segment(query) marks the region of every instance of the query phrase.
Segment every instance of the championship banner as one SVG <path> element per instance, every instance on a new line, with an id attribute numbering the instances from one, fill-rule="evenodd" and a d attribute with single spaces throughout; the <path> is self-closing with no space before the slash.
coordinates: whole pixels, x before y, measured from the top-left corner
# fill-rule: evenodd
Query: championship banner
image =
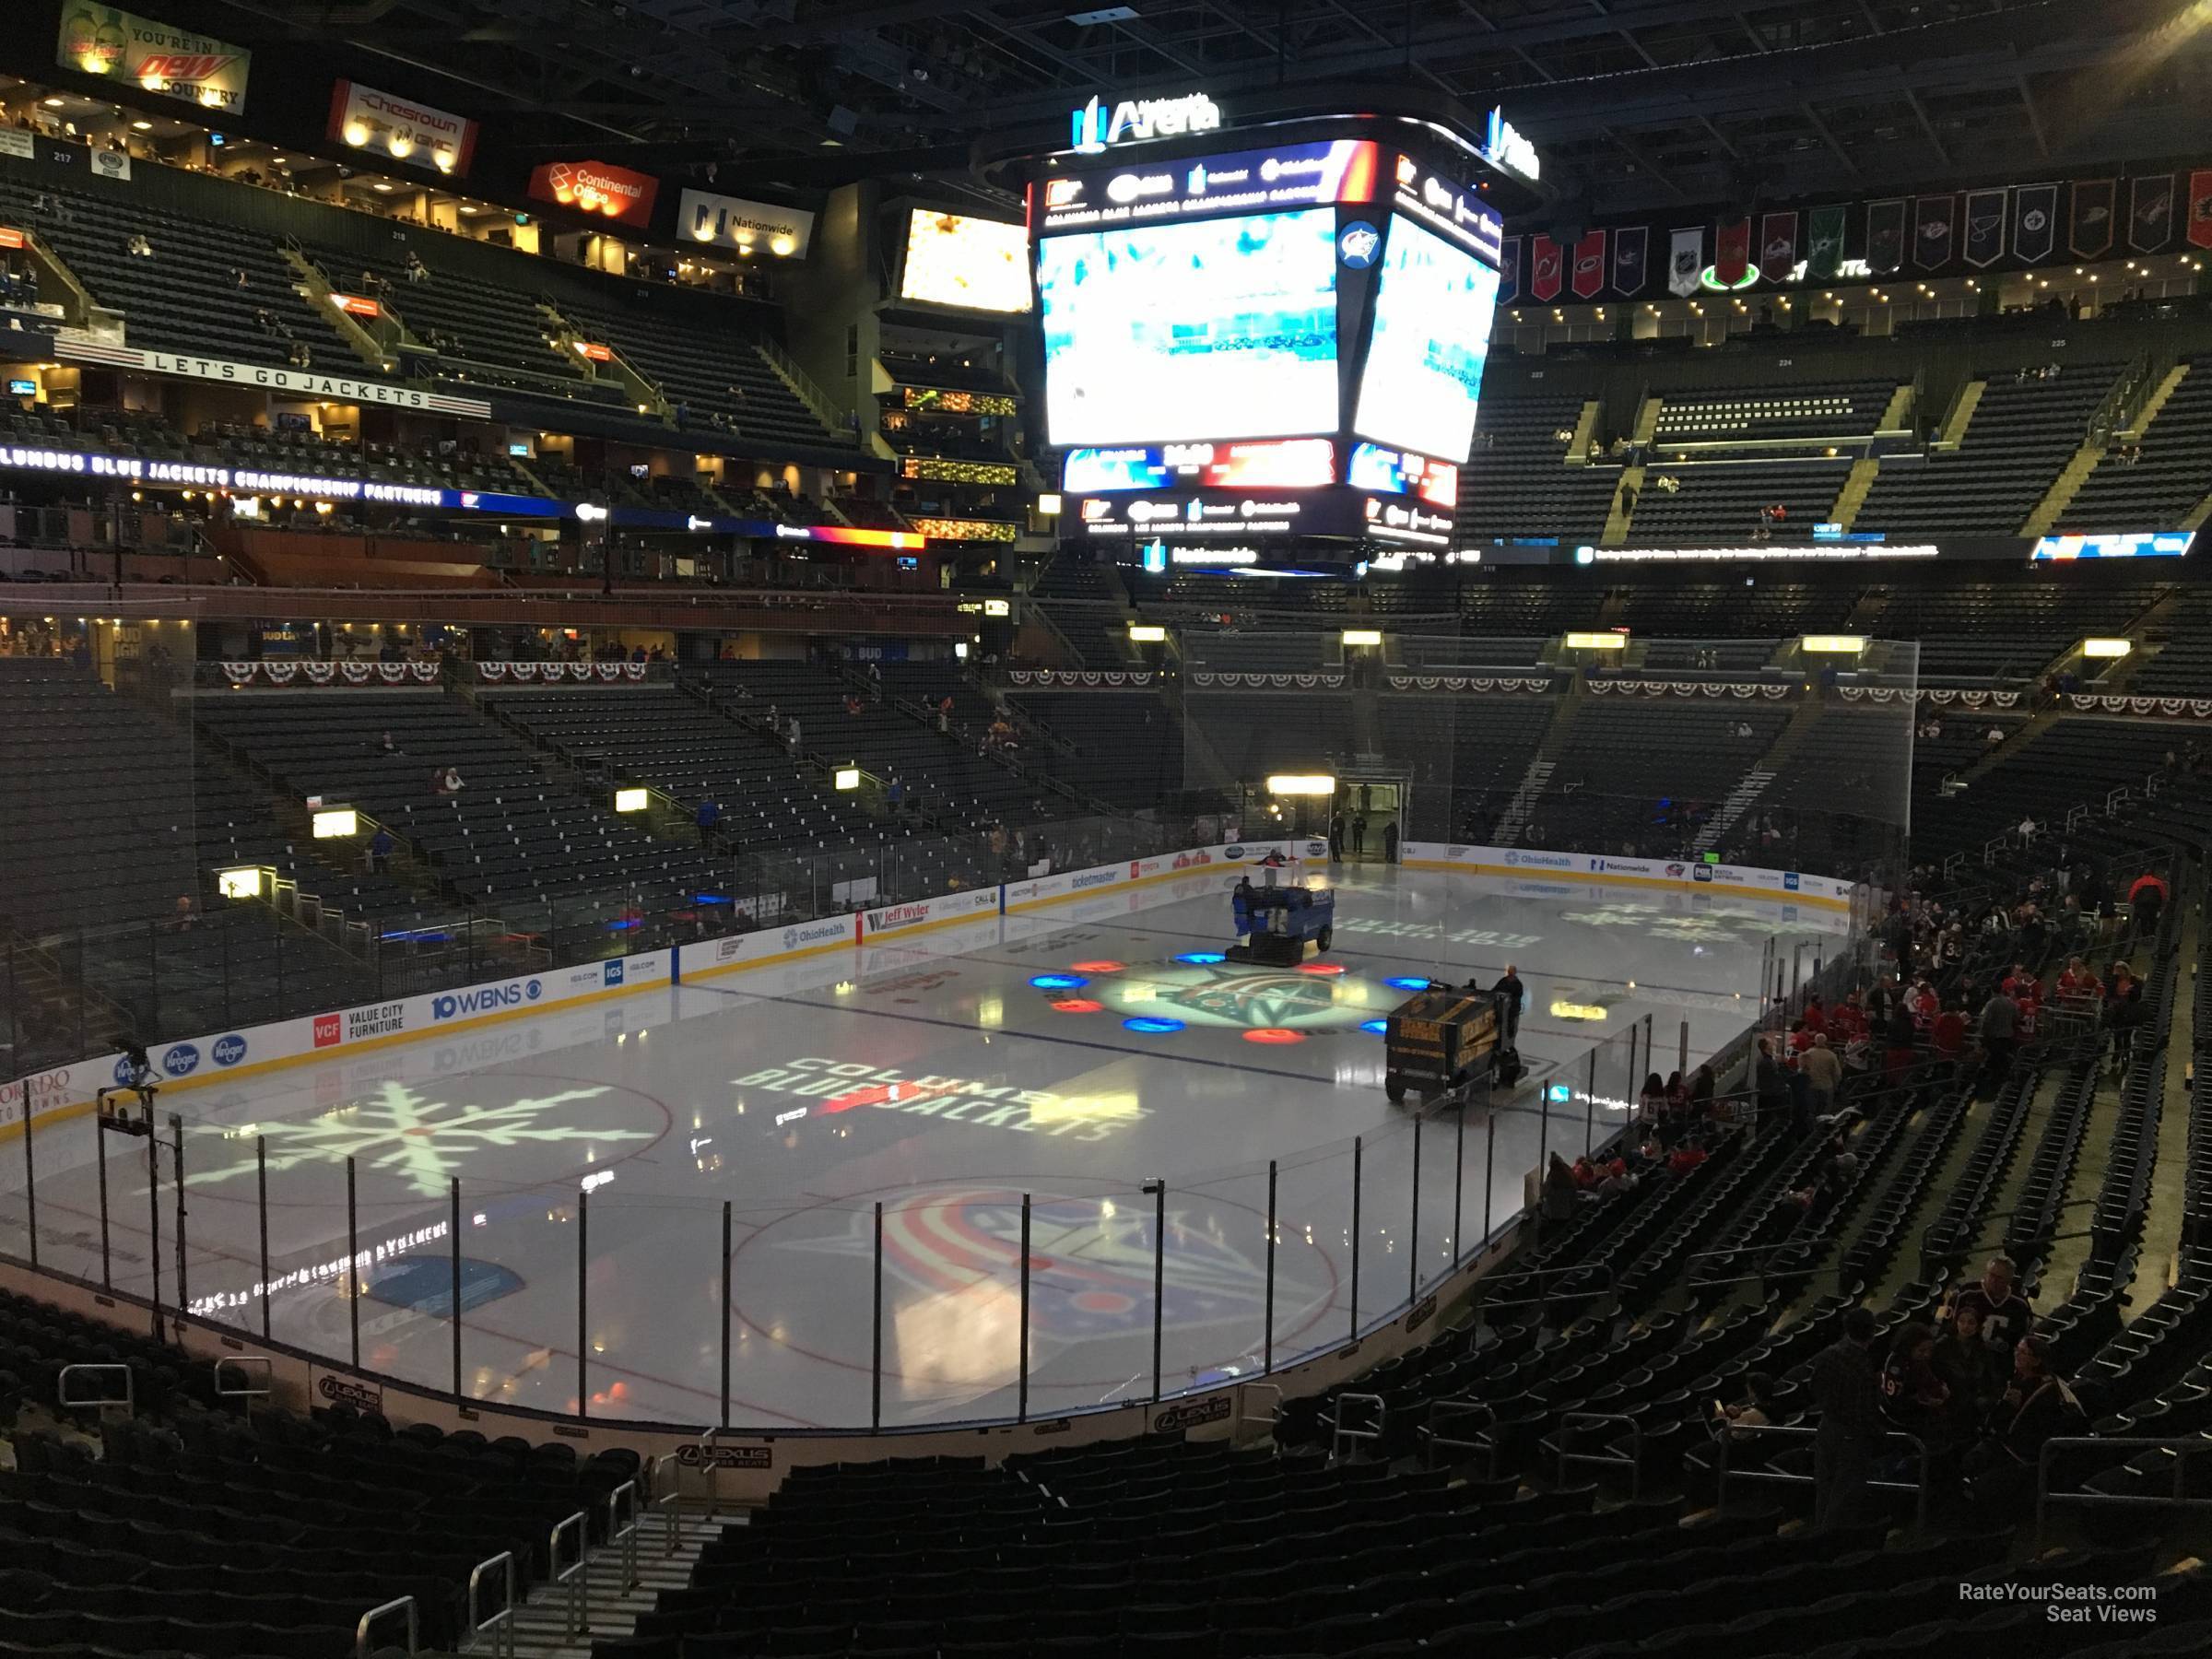
<path id="1" fill-rule="evenodd" d="M 1815 280 L 1830 281 L 1839 274 L 1842 264 L 1848 209 L 1843 204 L 1812 209 L 1809 218 L 1808 276 Z"/>
<path id="2" fill-rule="evenodd" d="M 2005 251 L 2006 192 L 2001 187 L 1978 190 L 1968 193 L 1965 199 L 1965 230 L 1962 253 L 1965 265 L 1977 268 L 1986 268 L 2003 256 Z"/>
<path id="3" fill-rule="evenodd" d="M 1740 284 L 1750 270 L 1750 219 L 1747 217 L 1733 221 L 1723 220 L 1717 225 L 1714 265 L 1715 276 L 1724 288 L 1732 288 Z"/>
<path id="4" fill-rule="evenodd" d="M 2053 183 L 2018 186 L 2015 189 L 2012 241 L 2015 258 L 2033 265 L 2050 257 L 2054 246 L 2058 185 Z"/>
<path id="5" fill-rule="evenodd" d="M 1574 262 L 1571 286 L 1573 293 L 1579 300 L 1594 300 L 1603 293 L 1606 275 L 1606 231 L 1601 229 L 1589 231 L 1573 246 Z"/>
<path id="6" fill-rule="evenodd" d="M 2212 170 L 2195 170 L 2189 176 L 2185 238 L 2190 245 L 2212 249 Z"/>
<path id="7" fill-rule="evenodd" d="M 1795 211 L 1765 213 L 1760 222 L 1759 270 L 1762 279 L 1770 283 L 1780 283 L 1787 280 L 1795 266 L 1798 215 Z"/>
<path id="8" fill-rule="evenodd" d="M 1532 263 L 1531 293 L 1535 300 L 1547 302 L 1557 300 L 1561 291 L 1564 258 L 1564 251 L 1559 244 L 1547 235 L 1538 233 L 1530 239 Z"/>
<path id="9" fill-rule="evenodd" d="M 1613 231 L 1613 287 L 1618 294 L 1631 297 L 1641 294 L 1645 285 L 1647 268 L 1648 227 L 1637 226 Z"/>
<path id="10" fill-rule="evenodd" d="M 1955 254 L 1958 198 L 1955 193 L 1917 198 L 1915 208 L 1914 263 L 1918 269 L 1933 271 L 1951 262 Z"/>
<path id="11" fill-rule="evenodd" d="M 1865 262 L 1871 274 L 1881 276 L 1895 274 L 1903 265 L 1907 204 L 1901 197 L 1870 202 L 1866 208 L 1866 244 Z"/>
<path id="12" fill-rule="evenodd" d="M 63 7 L 56 61 L 64 66 L 91 76 L 105 76 L 220 114 L 237 116 L 244 112 L 252 53 L 218 39 L 115 8 L 76 1 Z"/>
<path id="13" fill-rule="evenodd" d="M 2114 239 L 2113 214 L 2116 199 L 2116 182 L 2109 177 L 2101 180 L 2077 181 L 2072 184 L 2069 238 L 2069 251 L 2077 258 L 2090 259 L 2100 256 L 2112 247 Z"/>
<path id="14" fill-rule="evenodd" d="M 478 124 L 465 117 L 343 79 L 334 83 L 327 131 L 330 137 L 354 148 L 372 150 L 380 160 L 387 157 L 409 166 L 453 178 L 466 175 L 478 135 Z"/>
<path id="15" fill-rule="evenodd" d="M 1668 277 L 1669 291 L 1678 297 L 1688 297 L 1699 291 L 1703 265 L 1703 226 L 1676 229 L 1672 233 Z"/>
<path id="16" fill-rule="evenodd" d="M 2171 173 L 2136 178 L 2132 182 L 2129 241 L 2131 250 L 2139 253 L 2156 253 L 2165 248 L 2172 233 L 2174 180 Z"/>
<path id="17" fill-rule="evenodd" d="M 1520 297 L 1522 237 L 1513 236 L 1502 239 L 1500 253 L 1500 278 L 1498 299 L 1500 304 L 1512 304 Z"/>

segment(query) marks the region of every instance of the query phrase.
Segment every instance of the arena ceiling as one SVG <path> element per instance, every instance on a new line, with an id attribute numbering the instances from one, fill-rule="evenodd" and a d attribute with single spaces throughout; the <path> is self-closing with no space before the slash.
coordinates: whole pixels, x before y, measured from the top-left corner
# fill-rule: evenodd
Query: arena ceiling
<path id="1" fill-rule="evenodd" d="M 2212 0 L 226 0 L 204 9 L 250 16 L 269 46 L 288 36 L 383 56 L 469 88 L 524 141 L 552 149 L 589 143 L 606 157 L 672 171 L 713 167 L 719 185 L 819 183 L 894 167 L 923 172 L 953 168 L 979 131 L 1061 114 L 1093 93 L 1206 89 L 1228 105 L 1240 88 L 1403 79 L 1484 108 L 1498 103 L 1540 147 L 1570 216 L 1991 180 L 2212 151 Z"/>

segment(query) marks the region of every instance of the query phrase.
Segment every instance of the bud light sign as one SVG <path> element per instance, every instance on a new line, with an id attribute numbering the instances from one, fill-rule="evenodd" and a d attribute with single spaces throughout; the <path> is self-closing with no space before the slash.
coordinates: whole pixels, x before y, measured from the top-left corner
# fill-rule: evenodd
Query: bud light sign
<path id="1" fill-rule="evenodd" d="M 475 988 L 458 993 L 440 994 L 431 1000 L 432 1018 L 441 1021 L 458 1017 L 485 1014 L 517 1006 L 538 999 L 542 993 L 540 982 L 535 979 L 526 982 L 512 982 L 500 985 Z"/>

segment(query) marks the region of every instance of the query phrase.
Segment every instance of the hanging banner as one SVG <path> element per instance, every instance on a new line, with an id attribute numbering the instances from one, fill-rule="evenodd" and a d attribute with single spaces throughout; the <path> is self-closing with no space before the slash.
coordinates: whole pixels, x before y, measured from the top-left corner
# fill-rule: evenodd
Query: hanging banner
<path id="1" fill-rule="evenodd" d="M 1733 221 L 1724 220 L 1717 225 L 1714 264 L 1715 276 L 1724 288 L 1732 288 L 1740 284 L 1750 270 L 1750 219 L 1747 217 Z"/>
<path id="2" fill-rule="evenodd" d="M 2113 217 L 2116 196 L 2116 182 L 2110 178 L 2076 182 L 2072 185 L 2068 250 L 2077 258 L 2098 258 L 2111 248 L 2114 240 Z"/>
<path id="3" fill-rule="evenodd" d="M 2212 248 L 2212 170 L 2199 169 L 2189 174 L 2185 239 L 2192 246 Z"/>
<path id="4" fill-rule="evenodd" d="M 1827 281 L 1834 279 L 1841 268 L 1848 209 L 1843 204 L 1812 209 L 1809 218 L 1808 276 L 1815 280 Z"/>
<path id="5" fill-rule="evenodd" d="M 1971 191 L 1965 197 L 1965 230 L 1962 252 L 1964 263 L 1974 268 L 1986 268 L 2005 254 L 2006 191 L 2002 187 Z"/>
<path id="6" fill-rule="evenodd" d="M 1613 234 L 1613 287 L 1618 294 L 1632 297 L 1641 293 L 1646 282 L 1648 230 L 1646 227 L 1637 226 L 1615 230 Z"/>
<path id="7" fill-rule="evenodd" d="M 620 167 L 594 160 L 551 162 L 537 167 L 529 177 L 526 194 L 532 198 L 588 214 L 597 214 L 640 229 L 649 228 L 658 187 L 657 179 Z"/>
<path id="8" fill-rule="evenodd" d="M 1577 299 L 1594 300 L 1603 292 L 1606 275 L 1606 231 L 1601 229 L 1589 231 L 1573 246 L 1574 261 L 1571 287 Z"/>
<path id="9" fill-rule="evenodd" d="M 1797 262 L 1796 251 L 1798 215 L 1795 211 L 1766 213 L 1760 221 L 1759 270 L 1762 279 L 1770 283 L 1780 283 L 1788 279 Z"/>
<path id="10" fill-rule="evenodd" d="M 1668 276 L 1669 291 L 1679 298 L 1690 296 L 1699 292 L 1703 266 L 1703 245 L 1704 230 L 1702 226 L 1676 229 L 1672 233 Z"/>
<path id="11" fill-rule="evenodd" d="M 1521 260 L 1522 238 L 1517 235 L 1502 239 L 1500 258 L 1500 280 L 1497 302 L 1510 304 L 1519 300 L 1521 286 Z"/>
<path id="12" fill-rule="evenodd" d="M 195 105 L 211 113 L 234 116 L 243 113 L 252 53 L 207 35 L 112 7 L 86 3 L 64 6 L 56 55 L 60 65 L 81 73 L 128 82 L 144 90 Z"/>
<path id="13" fill-rule="evenodd" d="M 1866 246 L 1865 262 L 1870 272 L 1877 276 L 1892 275 L 1900 269 L 1903 265 L 1907 204 L 1901 197 L 1870 202 L 1866 208 Z"/>
<path id="14" fill-rule="evenodd" d="M 1936 270 L 1951 262 L 1956 252 L 1955 227 L 1959 201 L 1955 193 L 1917 198 L 1915 209 L 1914 264 L 1921 270 Z"/>
<path id="15" fill-rule="evenodd" d="M 2131 250 L 2140 253 L 2156 253 L 2166 247 L 2172 232 L 2174 181 L 2171 173 L 2136 178 L 2132 182 L 2130 220 L 2128 240 Z"/>
<path id="16" fill-rule="evenodd" d="M 335 82 L 328 119 L 328 135 L 353 148 L 368 150 L 379 160 L 387 158 L 413 167 L 453 177 L 466 175 L 478 135 L 477 123 L 457 114 L 343 79 Z"/>
<path id="17" fill-rule="evenodd" d="M 2015 258 L 2030 265 L 2049 258 L 2054 247 L 2058 185 L 2053 183 L 2018 186 L 2014 192 L 2012 243 Z"/>
<path id="18" fill-rule="evenodd" d="M 1548 302 L 1556 300 L 1561 291 L 1564 251 L 1559 244 L 1547 235 L 1536 234 L 1530 239 L 1532 263 L 1531 293 L 1535 300 Z"/>
<path id="19" fill-rule="evenodd" d="M 680 195 L 678 232 L 685 241 L 727 247 L 749 253 L 759 248 L 781 256 L 804 259 L 808 253 L 816 215 L 810 211 L 686 188 Z"/>

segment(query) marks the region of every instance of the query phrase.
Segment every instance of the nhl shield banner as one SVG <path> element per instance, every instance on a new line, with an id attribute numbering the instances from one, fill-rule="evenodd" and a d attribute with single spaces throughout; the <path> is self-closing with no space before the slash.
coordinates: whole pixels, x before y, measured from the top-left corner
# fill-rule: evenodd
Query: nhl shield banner
<path id="1" fill-rule="evenodd" d="M 2032 265 L 2049 258 L 2054 246 L 2058 185 L 2052 183 L 2018 186 L 2014 193 L 2012 243 L 2016 259 Z"/>
<path id="2" fill-rule="evenodd" d="M 1704 228 L 1700 226 L 1677 229 L 1672 232 L 1668 274 L 1668 290 L 1678 298 L 1693 295 L 1699 290 L 1703 265 Z"/>
<path id="3" fill-rule="evenodd" d="M 2186 241 L 2193 246 L 2212 248 L 2212 170 L 2195 170 L 2189 174 L 2187 197 Z"/>
<path id="4" fill-rule="evenodd" d="M 1760 220 L 1759 268 L 1762 279 L 1771 284 L 1785 282 L 1794 270 L 1797 259 L 1796 252 L 1798 216 L 1794 211 L 1766 213 Z"/>
<path id="5" fill-rule="evenodd" d="M 1830 281 L 1839 274 L 1842 262 L 1847 214 L 1847 207 L 1839 205 L 1813 209 L 1809 217 L 1808 276 L 1817 280 Z"/>
<path id="6" fill-rule="evenodd" d="M 1951 262 L 1956 253 L 1955 225 L 1959 200 L 1954 193 L 1916 198 L 1913 265 L 1921 270 L 1935 270 Z"/>
<path id="7" fill-rule="evenodd" d="M 1751 268 L 1750 253 L 1751 223 L 1747 217 L 1735 220 L 1722 220 L 1716 228 L 1714 267 L 1716 278 L 1724 289 L 1738 287 Z"/>
<path id="8" fill-rule="evenodd" d="M 1961 246 L 1964 264 L 1975 268 L 1986 268 L 2003 256 L 2005 251 L 2006 193 L 2002 187 L 1971 191 L 1965 196 L 1965 225 Z"/>
<path id="9" fill-rule="evenodd" d="M 1576 298 L 1587 300 L 1599 297 L 1604 290 L 1606 275 L 1606 248 L 1607 232 L 1602 229 L 1587 232 L 1574 246 L 1571 287 Z"/>
<path id="10" fill-rule="evenodd" d="M 1522 238 L 1515 236 L 1501 239 L 1500 252 L 1499 303 L 1511 305 L 1520 295 Z"/>
<path id="11" fill-rule="evenodd" d="M 2171 173 L 2136 178 L 2132 182 L 2128 246 L 2136 253 L 2156 253 L 2166 247 L 2172 233 L 2174 182 Z"/>
<path id="12" fill-rule="evenodd" d="M 1613 285 L 1617 292 L 1624 296 L 1635 296 L 1642 291 L 1646 279 L 1648 228 L 1639 226 L 1617 229 L 1613 233 Z"/>
<path id="13" fill-rule="evenodd" d="M 2072 184 L 2069 237 L 2069 251 L 2077 258 L 2097 258 L 2108 251 L 2113 243 L 2113 213 L 2116 196 L 2116 182 L 2110 179 L 2077 181 Z"/>
<path id="14" fill-rule="evenodd" d="M 1529 241 L 1531 268 L 1530 291 L 1535 300 L 1547 302 L 1557 300 L 1561 290 L 1564 249 L 1548 235 L 1535 234 Z"/>
<path id="15" fill-rule="evenodd" d="M 1866 262 L 1869 271 L 1876 275 L 1890 275 L 1901 268 L 1903 263 L 1907 203 L 1901 197 L 1870 202 L 1866 208 Z"/>

